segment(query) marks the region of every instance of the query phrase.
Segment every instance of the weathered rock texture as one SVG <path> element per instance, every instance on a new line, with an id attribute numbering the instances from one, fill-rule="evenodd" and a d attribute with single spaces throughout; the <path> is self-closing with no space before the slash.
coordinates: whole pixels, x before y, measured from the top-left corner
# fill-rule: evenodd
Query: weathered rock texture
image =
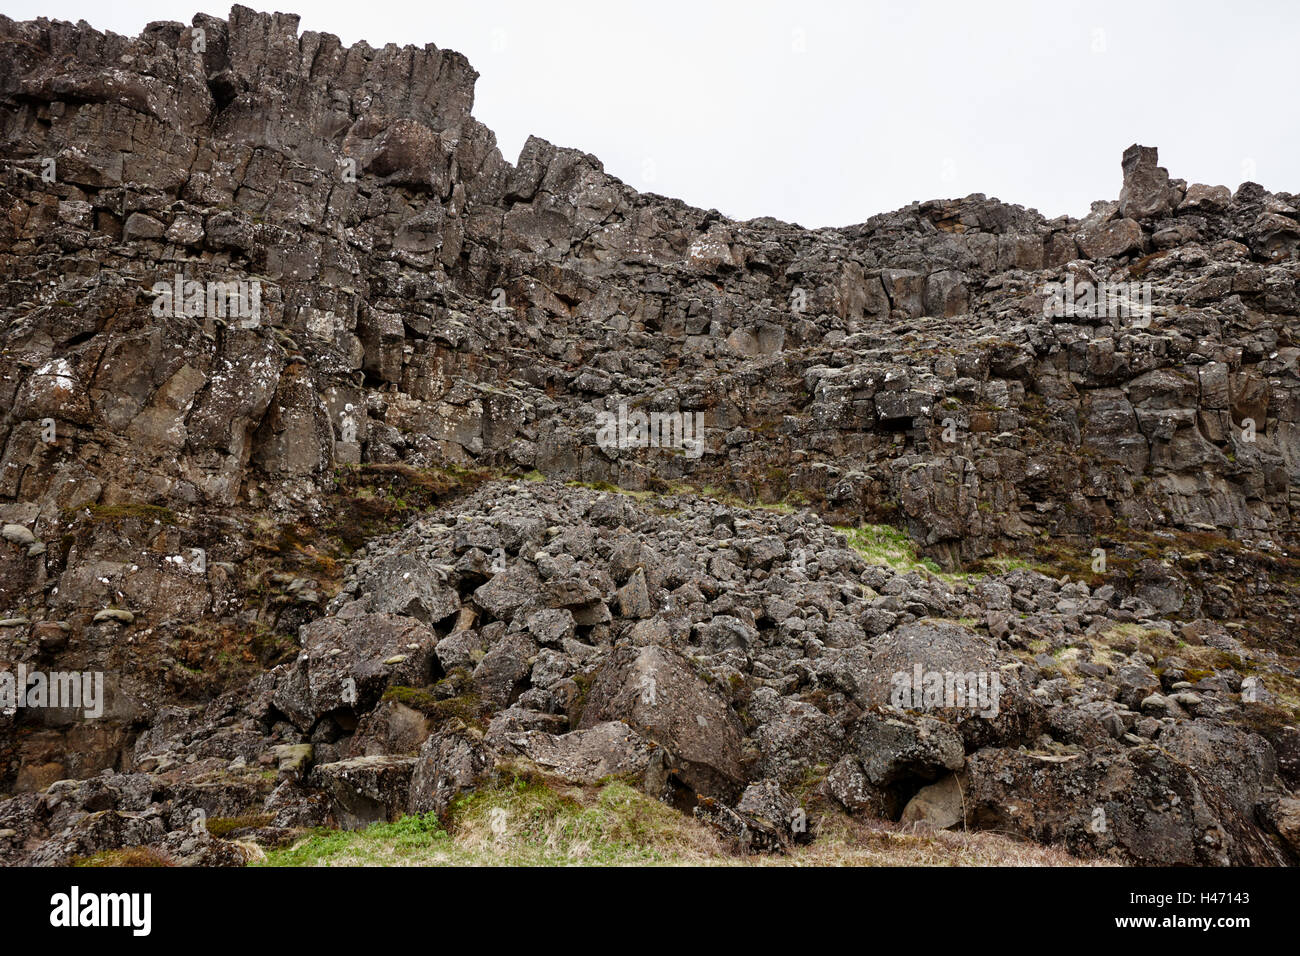
<path id="1" fill-rule="evenodd" d="M 438 810 L 517 760 L 579 782 L 628 776 L 762 849 L 802 837 L 781 816 L 799 789 L 854 812 L 997 828 L 1145 863 L 1255 863 L 1293 860 L 1300 737 L 1295 725 L 1300 509 L 1300 220 L 1296 197 L 1246 182 L 1235 192 L 1171 179 L 1148 146 L 1125 151 L 1120 199 L 1058 220 L 980 196 L 916 204 L 851 227 L 811 231 L 766 218 L 743 223 L 626 187 L 589 155 L 530 138 L 513 166 L 471 113 L 475 71 L 450 50 L 355 46 L 297 28 L 297 17 L 234 8 L 228 18 L 152 24 L 134 40 L 67 23 L 0 19 L 0 522 L 0 661 L 33 669 L 104 671 L 109 705 L 101 718 L 28 708 L 0 719 L 0 860 L 51 863 L 114 845 L 157 844 L 198 863 L 241 859 L 191 832 L 192 816 L 264 815 L 271 830 Z M 894 707 L 891 678 L 921 668 L 1000 674 L 1005 690 L 996 716 Z M 949 572 L 996 572 L 1011 555 L 1042 568 L 946 581 L 869 563 L 823 522 L 893 522 Z M 612 447 L 598 440 L 602 412 L 703 414 L 703 449 Z M 256 317 L 156 309 L 155 284 L 181 281 L 258 283 Z M 1149 282 L 1147 310 L 1052 311 L 1054 293 Z M 453 502 L 486 476 L 530 473 L 659 494 L 659 504 L 549 482 L 493 485 Z M 781 501 L 810 510 L 780 517 L 694 496 L 708 486 L 745 501 Z M 424 506 L 433 514 L 387 537 Z"/>

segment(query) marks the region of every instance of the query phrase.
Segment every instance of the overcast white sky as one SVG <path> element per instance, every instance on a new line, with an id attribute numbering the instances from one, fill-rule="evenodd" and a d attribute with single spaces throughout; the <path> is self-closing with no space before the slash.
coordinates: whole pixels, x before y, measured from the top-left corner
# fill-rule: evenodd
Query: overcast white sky
<path id="1" fill-rule="evenodd" d="M 1300 4 L 1283 0 L 1071 2 L 795 2 L 507 0 L 278 0 L 276 7 L 250 0 L 248 6 L 301 14 L 301 28 L 335 33 L 345 42 L 434 44 L 463 52 L 480 73 L 474 114 L 496 132 L 504 157 L 513 162 L 529 133 L 597 155 L 610 173 L 635 186 L 740 218 L 768 215 L 812 227 L 851 224 L 915 200 L 984 193 L 1052 215 L 1086 213 L 1092 200 L 1118 197 L 1121 151 L 1132 142 L 1156 146 L 1172 177 L 1233 187 L 1250 178 L 1273 190 L 1300 191 Z M 85 19 L 96 27 L 134 36 L 151 20 L 189 21 L 198 10 L 225 17 L 230 6 L 210 0 L 0 0 L 0 11 L 13 18 Z"/>

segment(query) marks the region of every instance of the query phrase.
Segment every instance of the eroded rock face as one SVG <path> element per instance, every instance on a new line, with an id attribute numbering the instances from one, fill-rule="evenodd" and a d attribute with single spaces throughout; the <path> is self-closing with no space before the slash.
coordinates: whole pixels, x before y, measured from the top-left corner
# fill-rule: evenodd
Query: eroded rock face
<path id="1" fill-rule="evenodd" d="M 1160 864 L 1282 862 L 1292 854 L 1288 784 L 1279 771 L 1293 727 L 1246 729 L 1258 723 L 1252 683 L 1217 674 L 1191 682 L 1197 668 L 1174 654 L 1157 660 L 1124 643 L 1127 633 L 1164 641 L 1190 659 L 1246 650 L 1210 620 L 1183 626 L 1151 618 L 1134 630 L 1112 592 L 1024 571 L 954 581 L 871 563 L 813 514 L 746 511 L 685 494 L 650 501 L 547 482 L 495 482 L 395 535 L 371 541 L 318 621 L 302 628 L 303 655 L 206 706 L 166 709 L 136 741 L 129 774 L 68 781 L 0 803 L 0 827 L 34 835 L 9 845 L 5 860 L 53 862 L 134 840 L 169 847 L 195 815 L 236 816 L 260 807 L 268 839 L 305 825 L 361 826 L 406 812 L 446 814 L 457 797 L 526 771 L 585 786 L 617 778 L 696 813 L 745 850 L 778 852 L 815 835 L 810 809 L 789 794 L 809 784 L 840 812 L 918 824 L 1007 830 L 1090 854 Z M 460 607 L 431 630 L 417 601 L 397 615 L 366 612 L 365 593 L 404 593 L 411 554 L 424 555 Z M 500 550 L 489 576 L 537 581 L 521 601 L 483 601 L 482 563 L 467 559 L 474 542 Z M 651 613 L 605 601 L 635 580 Z M 1055 633 L 1058 657 L 1021 646 L 1034 633 Z M 213 860 L 227 851 L 187 845 L 188 860 Z M 1017 605 L 1039 609 L 1010 621 L 996 616 Z M 605 613 L 583 617 L 568 610 L 599 602 Z M 81 822 L 75 808 L 118 814 Z M 878 634 L 857 621 L 888 623 Z M 1002 628 L 971 625 L 982 615 Z"/>
<path id="2" fill-rule="evenodd" d="M 647 740 L 622 721 L 608 721 L 589 728 L 558 734 L 535 730 L 524 730 L 498 739 L 506 753 L 517 752 L 533 763 L 567 780 L 590 785 L 612 778 L 630 779 L 651 792 L 661 791 L 666 781 L 665 758 L 659 746 Z"/>
<path id="3" fill-rule="evenodd" d="M 1135 144 L 1125 150 L 1122 163 L 1124 178 L 1123 187 L 1120 194 L 1120 214 L 1128 219 L 1137 220 L 1151 219 L 1167 214 L 1180 203 L 1182 196 L 1171 186 L 1167 170 L 1157 165 L 1159 151 L 1154 147 L 1139 146 Z"/>
<path id="4" fill-rule="evenodd" d="M 621 720 L 668 750 L 682 783 L 700 795 L 732 800 L 738 793 L 744 777 L 741 762 L 742 733 L 738 721 L 723 699 L 713 692 L 682 658 L 661 646 L 653 645 L 643 648 L 623 647 L 614 651 L 598 673 L 590 689 L 579 726 L 592 728 L 610 720 Z"/>
<path id="5" fill-rule="evenodd" d="M 376 614 L 325 618 L 305 627 L 301 636 L 303 652 L 296 663 L 282 667 L 271 703 L 304 732 L 310 733 L 320 719 L 339 711 L 341 716 L 362 713 L 373 708 L 388 685 L 423 686 L 434 676 L 436 635 L 417 622 L 400 616 Z"/>
<path id="6" fill-rule="evenodd" d="M 1120 858 L 1148 865 L 1279 865 L 1287 858 L 1264 838 L 1251 816 L 1240 813 L 1228 793 L 1155 747 L 1139 747 L 1119 756 L 1089 755 L 1050 757 L 1003 751 L 980 751 L 969 758 L 962 782 L 968 817 L 977 827 L 1002 828 L 1045 842 L 1058 842 L 1102 852 L 1117 850 Z"/>
<path id="7" fill-rule="evenodd" d="M 307 781 L 309 785 L 324 792 L 329 799 L 331 815 L 343 829 L 358 829 L 376 822 L 390 822 L 406 810 L 416 758 L 382 756 L 360 757 L 314 767 Z"/>
<path id="8" fill-rule="evenodd" d="M 810 231 L 765 218 L 743 223 L 627 187 L 590 155 L 530 138 L 512 165 L 472 114 L 474 71 L 461 55 L 432 47 L 354 46 L 237 5 L 227 18 L 151 24 L 133 40 L 62 22 L 0 20 L 0 255 L 8 278 L 0 292 L 0 664 L 106 675 L 104 714 L 30 706 L 0 719 L 0 861 L 54 863 L 119 845 L 155 845 L 190 863 L 240 863 L 236 845 L 192 828 L 194 812 L 235 817 L 260 807 L 270 833 L 436 811 L 517 763 L 585 786 L 615 776 L 693 809 L 750 848 L 778 850 L 806 834 L 787 819 L 795 791 L 856 814 L 950 826 L 953 781 L 968 781 L 978 798 L 961 819 L 1147 863 L 1271 862 L 1295 851 L 1293 797 L 1300 751 L 1293 692 L 1300 599 L 1294 555 L 1300 510 L 1300 216 L 1295 195 L 1172 181 L 1150 146 L 1125 151 L 1119 200 L 1058 220 L 980 195 L 918 203 L 847 228 Z M 893 523 L 937 565 L 907 564 L 835 526 Z M 927 675 L 998 683 L 976 706 L 926 697 Z M 807 508 L 785 514 L 746 510 L 689 491 L 701 487 Z M 1086 829 L 1098 793 L 1116 822 L 1109 836 Z M 645 491 L 646 501 L 567 483 Z M 538 471 L 546 482 L 479 481 Z M 936 568 L 984 574 L 944 580 Z"/>
<path id="9" fill-rule="evenodd" d="M 473 790 L 489 776 L 493 767 L 493 752 L 483 744 L 482 733 L 461 725 L 431 735 L 423 742 L 412 776 L 407 807 L 411 813 L 434 812 L 442 816 L 456 797 Z"/>

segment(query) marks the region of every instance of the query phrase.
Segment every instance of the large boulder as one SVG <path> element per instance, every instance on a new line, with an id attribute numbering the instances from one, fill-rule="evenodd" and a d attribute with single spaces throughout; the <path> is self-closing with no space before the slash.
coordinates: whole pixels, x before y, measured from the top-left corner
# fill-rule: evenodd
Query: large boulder
<path id="1" fill-rule="evenodd" d="M 786 786 L 793 786 L 803 781 L 816 766 L 833 764 L 842 749 L 843 730 L 837 721 L 811 704 L 782 697 L 771 688 L 763 687 L 755 691 L 747 707 L 750 716 L 760 724 L 752 736 L 761 755 L 757 773 Z"/>
<path id="2" fill-rule="evenodd" d="M 552 774 L 575 783 L 594 784 L 611 777 L 627 779 L 643 786 L 647 791 L 658 795 L 666 782 L 665 757 L 661 747 L 649 741 L 620 721 L 611 721 L 558 735 L 536 730 L 522 730 L 508 735 L 513 750 Z"/>
<path id="3" fill-rule="evenodd" d="M 852 734 L 853 747 L 869 782 L 877 787 L 885 787 L 916 779 L 932 780 L 947 771 L 960 770 L 964 761 L 963 742 L 957 730 L 948 724 L 930 717 L 909 715 L 894 716 L 879 712 L 868 712 L 859 719 Z"/>
<path id="4" fill-rule="evenodd" d="M 958 776 L 952 774 L 922 788 L 908 801 L 902 812 L 900 822 L 906 825 L 917 825 L 935 829 L 946 829 L 961 823 L 964 818 L 964 798 Z"/>
<path id="5" fill-rule="evenodd" d="M 727 838 L 742 852 L 783 852 L 791 843 L 808 841 L 812 836 L 807 815 L 796 799 L 772 780 L 762 780 L 747 787 L 734 809 L 711 799 L 706 799 L 693 809 L 694 815 Z"/>
<path id="6" fill-rule="evenodd" d="M 897 788 L 882 788 L 871 783 L 857 757 L 852 755 L 845 755 L 836 763 L 827 776 L 824 787 L 827 794 L 851 814 L 860 814 L 872 817 L 891 819 L 897 817 L 900 807 L 900 795 Z"/>
<path id="7" fill-rule="evenodd" d="M 1291 798 L 1279 798 L 1267 801 L 1260 807 L 1260 815 L 1263 821 L 1276 834 L 1282 845 L 1290 855 L 1293 863 L 1300 863 L 1300 800 Z"/>
<path id="8" fill-rule="evenodd" d="M 436 812 L 441 817 L 457 797 L 474 789 L 491 775 L 495 762 L 495 753 L 484 743 L 482 732 L 459 722 L 432 735 L 425 740 L 416 759 L 410 782 L 408 808 L 410 813 Z"/>
<path id="9" fill-rule="evenodd" d="M 966 826 L 1017 834 L 1041 843 L 1059 843 L 1079 854 L 1107 854 L 1138 865 L 1276 865 L 1286 862 L 1279 850 L 1266 840 L 1251 818 L 1240 811 L 1228 793 L 1157 747 L 1144 746 L 1116 754 L 1086 753 L 1058 756 L 989 748 L 970 756 L 959 778 L 965 801 Z"/>
<path id="10" fill-rule="evenodd" d="M 1194 770 L 1221 789 L 1244 816 L 1249 817 L 1255 812 L 1255 807 L 1266 791 L 1276 786 L 1277 762 L 1272 746 L 1261 736 L 1236 727 L 1203 719 L 1179 722 L 1162 730 L 1157 741 L 1160 747 L 1176 759 Z"/>
<path id="11" fill-rule="evenodd" d="M 922 713 L 957 726 L 968 749 L 992 745 L 1015 745 L 1034 738 L 1041 730 L 1045 718 L 1043 709 L 1033 702 L 1019 674 L 1019 663 L 999 653 L 989 639 L 951 621 L 927 620 L 901 626 L 880 636 L 871 646 L 869 658 L 857 673 L 856 699 L 865 707 L 889 707 Z"/>
<path id="12" fill-rule="evenodd" d="M 370 756 L 314 766 L 307 777 L 308 786 L 325 792 L 330 800 L 331 814 L 339 827 L 346 829 L 362 828 L 372 823 L 394 821 L 406 811 L 416 757 Z"/>
<path id="13" fill-rule="evenodd" d="M 1089 226 L 1074 236 L 1080 250 L 1088 257 L 1094 259 L 1112 258 L 1141 249 L 1143 234 L 1140 224 L 1129 217 Z"/>
<path id="14" fill-rule="evenodd" d="M 592 728 L 607 721 L 621 721 L 670 753 L 677 780 L 696 794 L 731 801 L 740 791 L 745 777 L 742 765 L 742 727 L 727 703 L 676 653 L 655 644 L 641 648 L 626 646 L 616 649 L 602 666 L 590 688 L 579 723 L 579 729 Z"/>
<path id="15" fill-rule="evenodd" d="M 383 700 L 374 709 L 362 717 L 349 741 L 348 749 L 345 756 L 368 756 L 388 754 L 414 755 L 433 729 L 434 721 L 424 713 L 394 700 Z"/>
<path id="16" fill-rule="evenodd" d="M 424 624 L 433 625 L 458 612 L 461 606 L 460 597 L 447 579 L 447 574 L 426 558 L 406 551 L 379 555 L 358 578 L 357 591 L 361 596 L 356 610 L 412 617 Z"/>
<path id="17" fill-rule="evenodd" d="M 1123 185 L 1119 198 L 1121 216 L 1129 219 L 1140 220 L 1162 216 L 1170 213 L 1180 198 L 1171 185 L 1167 170 L 1157 165 L 1158 153 L 1157 147 L 1147 147 L 1134 144 L 1126 149 L 1122 157 Z"/>
<path id="18" fill-rule="evenodd" d="M 517 610 L 531 606 L 538 598 L 541 582 L 531 565 L 520 562 L 495 575 L 473 593 L 474 601 L 491 619 L 510 621 Z"/>
<path id="19" fill-rule="evenodd" d="M 302 629 L 302 651 L 297 660 L 278 669 L 272 704 L 303 732 L 309 732 L 323 716 L 336 713 L 348 723 L 375 705 L 386 688 L 393 685 L 419 687 L 430 683 L 436 662 L 436 634 L 413 619 L 386 614 L 365 614 L 354 617 L 320 619 Z"/>

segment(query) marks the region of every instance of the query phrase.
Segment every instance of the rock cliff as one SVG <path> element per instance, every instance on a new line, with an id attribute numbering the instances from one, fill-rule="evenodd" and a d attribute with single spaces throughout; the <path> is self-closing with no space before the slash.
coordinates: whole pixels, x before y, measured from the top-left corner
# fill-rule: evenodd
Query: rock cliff
<path id="1" fill-rule="evenodd" d="M 298 17 L 234 7 L 228 18 L 151 24 L 134 40 L 63 22 L 0 20 L 0 660 L 8 671 L 102 673 L 103 714 L 39 705 L 7 709 L 0 723 L 0 862 L 56 863 L 116 846 L 157 846 L 190 863 L 242 862 L 237 845 L 190 826 L 194 816 L 256 820 L 245 831 L 271 843 L 300 828 L 435 811 L 514 766 L 584 784 L 622 776 L 756 849 L 802 840 L 791 809 L 1010 831 L 1081 853 L 1146 863 L 1286 863 L 1300 856 L 1300 562 L 1300 197 L 1246 182 L 1235 191 L 1173 179 L 1146 145 L 1123 152 L 1117 201 L 1097 201 L 1085 219 L 1055 218 L 979 195 L 920 203 L 845 228 L 810 230 L 769 219 L 742 222 L 625 186 L 590 155 L 530 138 L 512 165 L 472 113 L 475 72 L 461 55 L 432 46 L 373 48 L 298 29 Z M 994 696 L 967 707 L 924 696 L 925 675 L 979 675 Z"/>

